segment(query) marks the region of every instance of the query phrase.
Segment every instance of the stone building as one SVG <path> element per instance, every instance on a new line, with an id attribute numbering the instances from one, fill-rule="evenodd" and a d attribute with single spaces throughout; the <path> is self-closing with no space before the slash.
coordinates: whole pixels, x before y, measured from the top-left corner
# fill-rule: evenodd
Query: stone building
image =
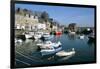
<path id="1" fill-rule="evenodd" d="M 27 10 L 27 12 L 21 9 L 17 12 L 15 12 L 15 29 L 19 29 L 30 30 L 34 29 L 34 27 L 39 21 L 37 16 L 32 13 L 32 12 Z"/>

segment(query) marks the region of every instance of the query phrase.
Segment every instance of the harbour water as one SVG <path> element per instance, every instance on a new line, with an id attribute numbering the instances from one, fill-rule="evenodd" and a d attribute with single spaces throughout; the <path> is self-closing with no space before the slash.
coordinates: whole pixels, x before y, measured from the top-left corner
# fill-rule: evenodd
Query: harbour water
<path id="1" fill-rule="evenodd" d="M 84 36 L 86 37 L 83 39 L 79 39 L 78 35 L 64 34 L 60 36 L 55 36 L 50 40 L 53 42 L 55 42 L 60 41 L 62 44 L 62 50 L 68 51 L 72 49 L 73 48 L 75 49 L 76 53 L 74 55 L 65 57 L 58 57 L 54 55 L 53 57 L 48 56 L 44 57 L 43 57 L 38 49 L 38 46 L 35 45 L 39 42 L 39 40 L 35 40 L 27 39 L 21 43 L 19 43 L 15 44 L 15 53 L 16 59 L 15 57 L 16 64 L 15 62 L 17 68 L 18 67 L 22 67 L 33 66 L 51 64 L 59 64 L 63 63 L 61 64 L 65 63 L 63 64 L 68 63 L 77 63 L 82 62 L 80 63 L 89 62 L 95 61 L 95 45 L 94 43 L 90 43 L 89 44 L 88 39 L 89 41 L 88 36 Z"/>

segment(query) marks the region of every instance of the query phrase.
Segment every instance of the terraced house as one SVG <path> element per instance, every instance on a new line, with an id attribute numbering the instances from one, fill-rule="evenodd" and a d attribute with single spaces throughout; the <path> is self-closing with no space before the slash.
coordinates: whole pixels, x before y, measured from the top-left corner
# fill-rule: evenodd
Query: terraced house
<path id="1" fill-rule="evenodd" d="M 36 14 L 31 11 L 30 10 L 17 8 L 15 11 L 15 29 L 19 29 L 28 30 L 33 30 L 37 28 L 41 28 L 45 29 L 46 28 L 45 24 L 43 24 L 39 23 L 39 18 Z"/>

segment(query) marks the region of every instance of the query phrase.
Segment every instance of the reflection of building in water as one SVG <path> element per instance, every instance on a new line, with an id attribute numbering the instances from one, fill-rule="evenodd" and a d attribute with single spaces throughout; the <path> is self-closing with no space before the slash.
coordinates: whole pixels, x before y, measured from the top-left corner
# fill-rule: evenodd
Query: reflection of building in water
<path id="1" fill-rule="evenodd" d="M 77 39 L 76 38 L 76 35 L 74 34 L 68 34 L 68 39 L 73 40 Z"/>

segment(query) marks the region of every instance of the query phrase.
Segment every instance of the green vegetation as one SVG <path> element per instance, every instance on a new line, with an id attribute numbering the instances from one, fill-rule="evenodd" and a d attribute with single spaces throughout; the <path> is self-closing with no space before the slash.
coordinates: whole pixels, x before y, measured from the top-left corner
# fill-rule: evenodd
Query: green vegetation
<path id="1" fill-rule="evenodd" d="M 92 30 L 88 31 L 87 29 L 83 29 L 85 30 L 81 31 L 81 33 L 87 35 L 93 32 Z"/>

